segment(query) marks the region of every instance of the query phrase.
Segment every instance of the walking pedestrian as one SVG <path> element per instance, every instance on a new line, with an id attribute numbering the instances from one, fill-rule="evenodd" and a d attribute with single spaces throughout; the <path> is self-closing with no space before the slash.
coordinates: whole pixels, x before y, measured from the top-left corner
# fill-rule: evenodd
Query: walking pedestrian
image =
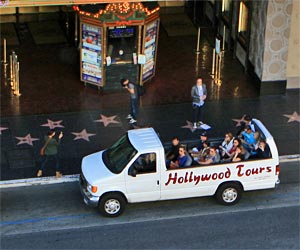
<path id="1" fill-rule="evenodd" d="M 129 81 L 130 80 L 126 78 L 122 78 L 124 79 L 121 79 L 121 84 L 123 87 L 123 88 L 127 89 L 130 94 L 130 113 L 127 117 L 128 120 L 129 118 L 129 123 L 132 124 L 136 123 L 137 121 L 138 114 L 139 110 L 139 98 L 137 89 L 135 84 Z"/>
<path id="2" fill-rule="evenodd" d="M 206 83 L 205 85 L 202 81 L 202 77 L 198 76 L 196 82 L 196 84 L 192 87 L 191 92 L 192 101 L 193 111 L 193 128 L 195 128 L 195 129 L 203 124 L 203 107 L 207 96 L 207 92 Z"/>
<path id="3" fill-rule="evenodd" d="M 48 132 L 48 133 L 44 140 L 45 141 L 44 145 L 41 149 L 41 150 L 40 154 L 45 157 L 41 164 L 41 166 L 38 171 L 37 176 L 37 177 L 41 177 L 45 168 L 47 163 L 50 159 L 54 159 L 56 163 L 56 177 L 58 178 L 62 176 L 60 169 L 58 155 L 58 147 L 60 143 L 63 136 L 62 132 L 59 133 L 58 140 L 54 137 L 56 133 L 53 129 Z"/>

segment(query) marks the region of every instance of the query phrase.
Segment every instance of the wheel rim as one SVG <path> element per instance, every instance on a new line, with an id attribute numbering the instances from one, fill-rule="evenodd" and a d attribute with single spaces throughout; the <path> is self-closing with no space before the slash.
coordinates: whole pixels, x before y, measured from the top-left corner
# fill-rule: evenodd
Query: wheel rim
<path id="1" fill-rule="evenodd" d="M 121 207 L 121 205 L 119 201 L 115 199 L 110 199 L 105 202 L 104 207 L 105 211 L 109 214 L 115 214 L 119 212 Z"/>
<path id="2" fill-rule="evenodd" d="M 235 201 L 237 199 L 238 195 L 238 193 L 236 189 L 232 188 L 229 188 L 225 189 L 222 195 L 223 200 L 227 203 L 231 203 Z"/>

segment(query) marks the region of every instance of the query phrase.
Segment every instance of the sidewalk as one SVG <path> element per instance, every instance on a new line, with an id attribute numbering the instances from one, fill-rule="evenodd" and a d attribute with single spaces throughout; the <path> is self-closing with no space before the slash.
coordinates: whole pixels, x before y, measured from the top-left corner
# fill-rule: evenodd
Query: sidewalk
<path id="1" fill-rule="evenodd" d="M 63 174 L 70 175 L 80 173 L 80 166 L 82 157 L 105 148 L 109 146 L 130 128 L 128 122 L 125 118 L 128 112 L 128 106 L 120 108 L 104 108 L 97 110 L 82 112 L 48 114 L 8 117 L 1 117 L 1 180 L 8 180 L 30 178 L 35 177 L 37 169 L 41 161 L 39 151 L 43 144 L 43 138 L 50 127 L 65 132 L 59 151 L 59 156 Z M 237 120 L 246 114 L 259 119 L 264 123 L 274 137 L 279 151 L 279 155 L 299 155 L 299 91 L 287 91 L 287 96 L 274 96 L 246 99 L 239 99 L 219 101 L 207 101 L 205 109 L 205 121 L 212 127 L 208 132 L 210 137 L 223 137 L 226 131 L 237 132 Z M 179 136 L 181 140 L 195 140 L 199 138 L 200 130 L 195 131 L 187 124 L 191 120 L 192 112 L 190 103 L 140 107 L 139 127 L 150 126 L 154 127 L 159 134 L 163 142 L 169 142 L 174 135 Z M 54 170 L 49 163 L 48 170 L 44 172 L 46 176 L 54 175 Z"/>

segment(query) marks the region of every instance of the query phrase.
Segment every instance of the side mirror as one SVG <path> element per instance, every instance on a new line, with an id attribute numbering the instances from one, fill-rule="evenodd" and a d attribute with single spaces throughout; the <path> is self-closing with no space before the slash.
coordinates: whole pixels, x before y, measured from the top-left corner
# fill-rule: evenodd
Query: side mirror
<path id="1" fill-rule="evenodd" d="M 128 171 L 128 175 L 133 176 L 131 177 L 136 177 L 137 172 L 135 168 L 133 167 L 135 166 L 131 166 Z"/>

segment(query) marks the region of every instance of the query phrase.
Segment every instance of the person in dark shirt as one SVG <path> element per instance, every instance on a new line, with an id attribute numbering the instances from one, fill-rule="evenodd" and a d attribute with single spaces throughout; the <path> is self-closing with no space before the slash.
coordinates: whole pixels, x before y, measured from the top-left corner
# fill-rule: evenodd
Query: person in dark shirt
<path id="1" fill-rule="evenodd" d="M 198 146 L 197 147 L 198 151 L 200 151 L 204 148 L 203 143 L 207 141 L 208 141 L 208 136 L 206 132 L 202 132 L 204 133 L 201 133 L 200 137 L 200 141 Z"/>
<path id="2" fill-rule="evenodd" d="M 257 149 L 256 148 L 256 153 L 255 158 L 265 159 L 266 158 L 270 158 L 270 149 L 268 145 L 265 140 L 261 140 Z"/>
<path id="3" fill-rule="evenodd" d="M 170 150 L 166 153 L 166 157 L 167 163 L 171 162 L 172 161 L 176 161 L 178 157 L 179 153 L 179 151 L 180 141 L 178 137 L 173 137 L 172 140 L 172 145 Z"/>

